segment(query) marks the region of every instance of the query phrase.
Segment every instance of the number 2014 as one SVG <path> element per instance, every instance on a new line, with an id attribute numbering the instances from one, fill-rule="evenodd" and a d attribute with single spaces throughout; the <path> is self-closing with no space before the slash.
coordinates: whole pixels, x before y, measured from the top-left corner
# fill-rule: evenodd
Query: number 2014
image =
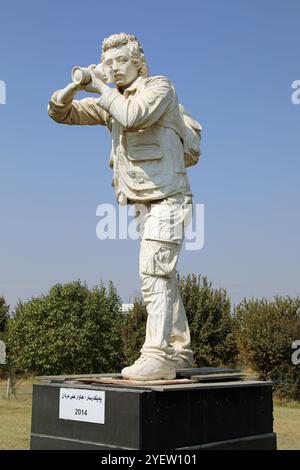
<path id="1" fill-rule="evenodd" d="M 88 413 L 87 410 L 81 409 L 75 409 L 75 415 L 83 415 L 87 416 Z"/>

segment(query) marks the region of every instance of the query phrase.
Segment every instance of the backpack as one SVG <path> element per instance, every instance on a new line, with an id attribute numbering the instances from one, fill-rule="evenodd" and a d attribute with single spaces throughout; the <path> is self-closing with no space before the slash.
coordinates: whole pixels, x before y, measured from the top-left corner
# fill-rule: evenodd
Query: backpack
<path id="1" fill-rule="evenodd" d="M 179 103 L 179 109 L 183 124 L 183 138 L 182 142 L 184 150 L 184 157 L 185 167 L 189 167 L 194 165 L 198 163 L 201 154 L 200 147 L 200 142 L 201 136 L 202 126 L 189 115 L 183 106 Z"/>

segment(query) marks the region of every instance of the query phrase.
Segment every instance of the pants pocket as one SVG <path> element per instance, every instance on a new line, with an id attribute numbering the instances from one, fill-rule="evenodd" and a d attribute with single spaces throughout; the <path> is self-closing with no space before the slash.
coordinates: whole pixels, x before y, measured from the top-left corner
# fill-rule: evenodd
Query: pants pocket
<path id="1" fill-rule="evenodd" d="M 176 244 L 180 244 L 183 238 L 183 216 L 182 207 L 177 203 L 170 200 L 166 200 L 152 205 L 147 218 L 145 225 L 144 238 L 148 240 L 159 241 Z"/>
<path id="2" fill-rule="evenodd" d="M 140 274 L 147 275 L 169 277 L 173 274 L 176 268 L 179 253 L 181 245 L 174 243 L 162 241 L 146 240 L 142 240 L 140 256 Z"/>

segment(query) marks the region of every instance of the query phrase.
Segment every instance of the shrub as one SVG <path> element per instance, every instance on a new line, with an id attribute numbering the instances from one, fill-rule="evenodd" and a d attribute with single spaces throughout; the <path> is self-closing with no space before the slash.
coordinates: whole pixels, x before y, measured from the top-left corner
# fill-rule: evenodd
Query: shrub
<path id="1" fill-rule="evenodd" d="M 236 309 L 237 331 L 237 337 L 240 356 L 243 362 L 257 372 L 260 378 L 264 380 L 273 380 L 275 384 L 277 393 L 291 399 L 297 399 L 300 395 L 300 367 L 293 364 L 291 358 L 293 352 L 292 345 L 293 341 L 300 339 L 300 298 L 281 297 L 277 296 L 272 302 L 265 299 L 254 299 L 248 300 L 244 299 Z"/>
<path id="2" fill-rule="evenodd" d="M 147 318 L 147 314 L 146 307 L 142 300 L 138 299 L 135 299 L 132 311 L 124 315 L 122 330 L 123 345 L 124 363 L 127 365 L 131 365 L 139 357 L 141 349 L 145 340 L 146 324 Z"/>
<path id="3" fill-rule="evenodd" d="M 122 361 L 120 330 L 120 300 L 111 281 L 107 290 L 102 284 L 91 290 L 79 281 L 66 284 L 57 284 L 51 288 L 48 294 L 17 305 L 14 316 L 9 325 L 7 346 L 10 363 L 15 368 L 40 374 L 65 374 L 107 372 L 116 370 Z"/>

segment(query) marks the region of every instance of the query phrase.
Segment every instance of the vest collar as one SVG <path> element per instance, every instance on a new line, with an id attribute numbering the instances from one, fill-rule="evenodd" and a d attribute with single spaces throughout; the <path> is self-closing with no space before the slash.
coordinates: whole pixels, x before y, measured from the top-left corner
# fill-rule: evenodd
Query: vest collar
<path id="1" fill-rule="evenodd" d="M 143 79 L 141 76 L 138 76 L 130 86 L 125 89 L 123 94 L 126 99 L 129 95 L 130 94 L 136 91 L 139 85 Z"/>

